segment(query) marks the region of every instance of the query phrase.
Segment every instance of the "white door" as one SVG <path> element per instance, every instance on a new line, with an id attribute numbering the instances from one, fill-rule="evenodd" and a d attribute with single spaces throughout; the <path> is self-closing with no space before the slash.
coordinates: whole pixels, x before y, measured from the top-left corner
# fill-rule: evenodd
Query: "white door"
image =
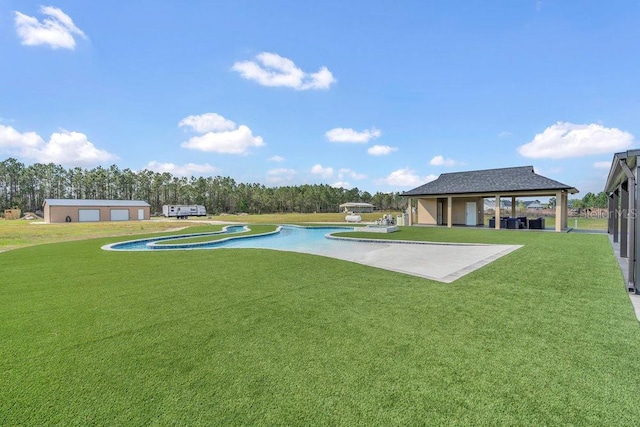
<path id="1" fill-rule="evenodd" d="M 477 225 L 476 204 L 475 202 L 466 202 L 466 225 L 471 226 L 475 226 Z"/>
<path id="2" fill-rule="evenodd" d="M 79 209 L 78 214 L 79 212 L 79 222 L 91 222 L 100 221 L 100 210 L 98 209 Z"/>
<path id="3" fill-rule="evenodd" d="M 144 209 L 138 209 L 138 220 L 143 220 L 145 219 L 144 214 Z"/>
<path id="4" fill-rule="evenodd" d="M 129 210 L 127 209 L 111 209 L 110 212 L 110 220 L 113 221 L 128 221 L 129 219 Z"/>

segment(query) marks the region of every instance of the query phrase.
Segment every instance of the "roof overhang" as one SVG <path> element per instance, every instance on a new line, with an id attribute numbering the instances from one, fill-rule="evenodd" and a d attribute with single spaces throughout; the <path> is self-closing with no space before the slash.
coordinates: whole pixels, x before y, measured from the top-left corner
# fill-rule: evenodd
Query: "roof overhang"
<path id="1" fill-rule="evenodd" d="M 559 192 L 565 192 L 569 194 L 575 194 L 579 192 L 576 188 L 566 188 L 562 189 L 548 189 L 532 190 L 510 191 L 481 192 L 469 193 L 454 193 L 432 194 L 408 194 L 404 193 L 400 196 L 407 197 L 431 198 L 458 197 L 481 197 L 485 198 L 490 197 L 494 197 L 498 195 L 501 197 L 518 197 L 555 196 Z"/>
<path id="2" fill-rule="evenodd" d="M 637 159 L 640 154 L 640 150 L 630 150 L 625 152 L 615 153 L 613 157 L 611 168 L 605 185 L 604 191 L 608 193 L 612 192 L 626 179 L 626 175 L 620 161 L 627 163 L 628 168 L 633 170 L 637 165 Z"/>

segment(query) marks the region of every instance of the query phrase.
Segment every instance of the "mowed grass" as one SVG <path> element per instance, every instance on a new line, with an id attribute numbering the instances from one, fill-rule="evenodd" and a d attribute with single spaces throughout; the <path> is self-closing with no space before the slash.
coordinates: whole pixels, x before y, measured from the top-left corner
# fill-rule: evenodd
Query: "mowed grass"
<path id="1" fill-rule="evenodd" d="M 0 252 L 36 244 L 102 237 L 123 236 L 132 236 L 146 233 L 176 230 L 191 226 L 196 227 L 205 226 L 206 223 L 253 224 L 314 223 L 327 223 L 344 222 L 345 214 L 339 213 L 303 214 L 291 213 L 285 214 L 251 215 L 225 215 L 201 217 L 191 217 L 187 220 L 168 219 L 163 217 L 155 217 L 148 221 L 101 222 L 47 224 L 42 221 L 10 220 L 0 219 Z M 371 222 L 382 217 L 383 213 L 378 213 L 361 214 L 364 222 Z M 391 210 L 385 213 L 395 215 Z"/>
<path id="2" fill-rule="evenodd" d="M 214 227 L 221 229 L 214 232 L 217 234 L 208 234 L 174 239 L 156 242 L 157 245 L 165 245 L 186 244 L 210 242 L 237 237 L 244 237 L 275 232 L 279 226 L 275 225 L 262 225 L 254 224 L 247 230 L 243 230 L 239 232 L 229 233 L 223 232 L 223 226 Z"/>
<path id="3" fill-rule="evenodd" d="M 319 256 L 265 250 L 233 249 L 192 251 L 106 252 L 99 247 L 123 238 L 104 238 L 32 246 L 0 253 L 0 425 L 139 425 L 637 425 L 640 409 L 629 402 L 640 390 L 640 376 L 632 365 L 640 350 L 640 331 L 606 235 L 405 227 L 398 234 L 367 236 L 416 240 L 524 244 L 522 248 L 449 285 Z"/>
<path id="4" fill-rule="evenodd" d="M 75 223 L 61 223 L 48 224 L 41 221 L 13 220 L 0 220 L 0 252 L 37 244 L 45 243 L 87 239 L 96 237 L 119 236 L 132 236 L 144 233 L 159 232 L 183 228 L 195 224 L 188 221 L 139 221 Z"/>

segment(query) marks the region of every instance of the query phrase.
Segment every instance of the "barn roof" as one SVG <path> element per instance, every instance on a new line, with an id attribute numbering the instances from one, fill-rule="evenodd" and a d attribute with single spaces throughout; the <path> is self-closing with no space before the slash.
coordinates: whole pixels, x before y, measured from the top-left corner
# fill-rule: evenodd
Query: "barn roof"
<path id="1" fill-rule="evenodd" d="M 111 207 L 151 207 L 146 201 L 133 200 L 115 200 L 93 199 L 45 199 L 44 204 L 50 206 L 88 206 Z"/>

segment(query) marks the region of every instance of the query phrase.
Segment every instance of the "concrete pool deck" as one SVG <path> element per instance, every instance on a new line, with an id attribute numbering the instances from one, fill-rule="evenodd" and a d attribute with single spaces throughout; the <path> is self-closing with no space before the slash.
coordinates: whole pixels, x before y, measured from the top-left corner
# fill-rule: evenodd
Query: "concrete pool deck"
<path id="1" fill-rule="evenodd" d="M 310 249 L 296 250 L 296 252 L 325 256 L 420 277 L 445 283 L 450 283 L 465 275 L 474 271 L 522 247 L 521 245 L 475 244 L 463 244 L 435 242 L 393 241 L 374 240 L 375 236 L 370 239 L 359 239 L 336 237 L 330 237 L 334 241 L 341 244 L 330 248 L 317 246 Z M 347 225 L 349 224 L 317 223 L 315 225 Z"/>
<path id="2" fill-rule="evenodd" d="M 305 250 L 304 253 L 326 256 L 370 266 L 417 276 L 446 283 L 450 283 L 465 275 L 474 271 L 520 248 L 520 245 L 449 244 L 445 243 L 411 242 L 402 242 L 396 241 L 392 243 L 383 242 L 361 241 L 349 239 L 340 239 L 344 244 L 334 250 Z"/>

